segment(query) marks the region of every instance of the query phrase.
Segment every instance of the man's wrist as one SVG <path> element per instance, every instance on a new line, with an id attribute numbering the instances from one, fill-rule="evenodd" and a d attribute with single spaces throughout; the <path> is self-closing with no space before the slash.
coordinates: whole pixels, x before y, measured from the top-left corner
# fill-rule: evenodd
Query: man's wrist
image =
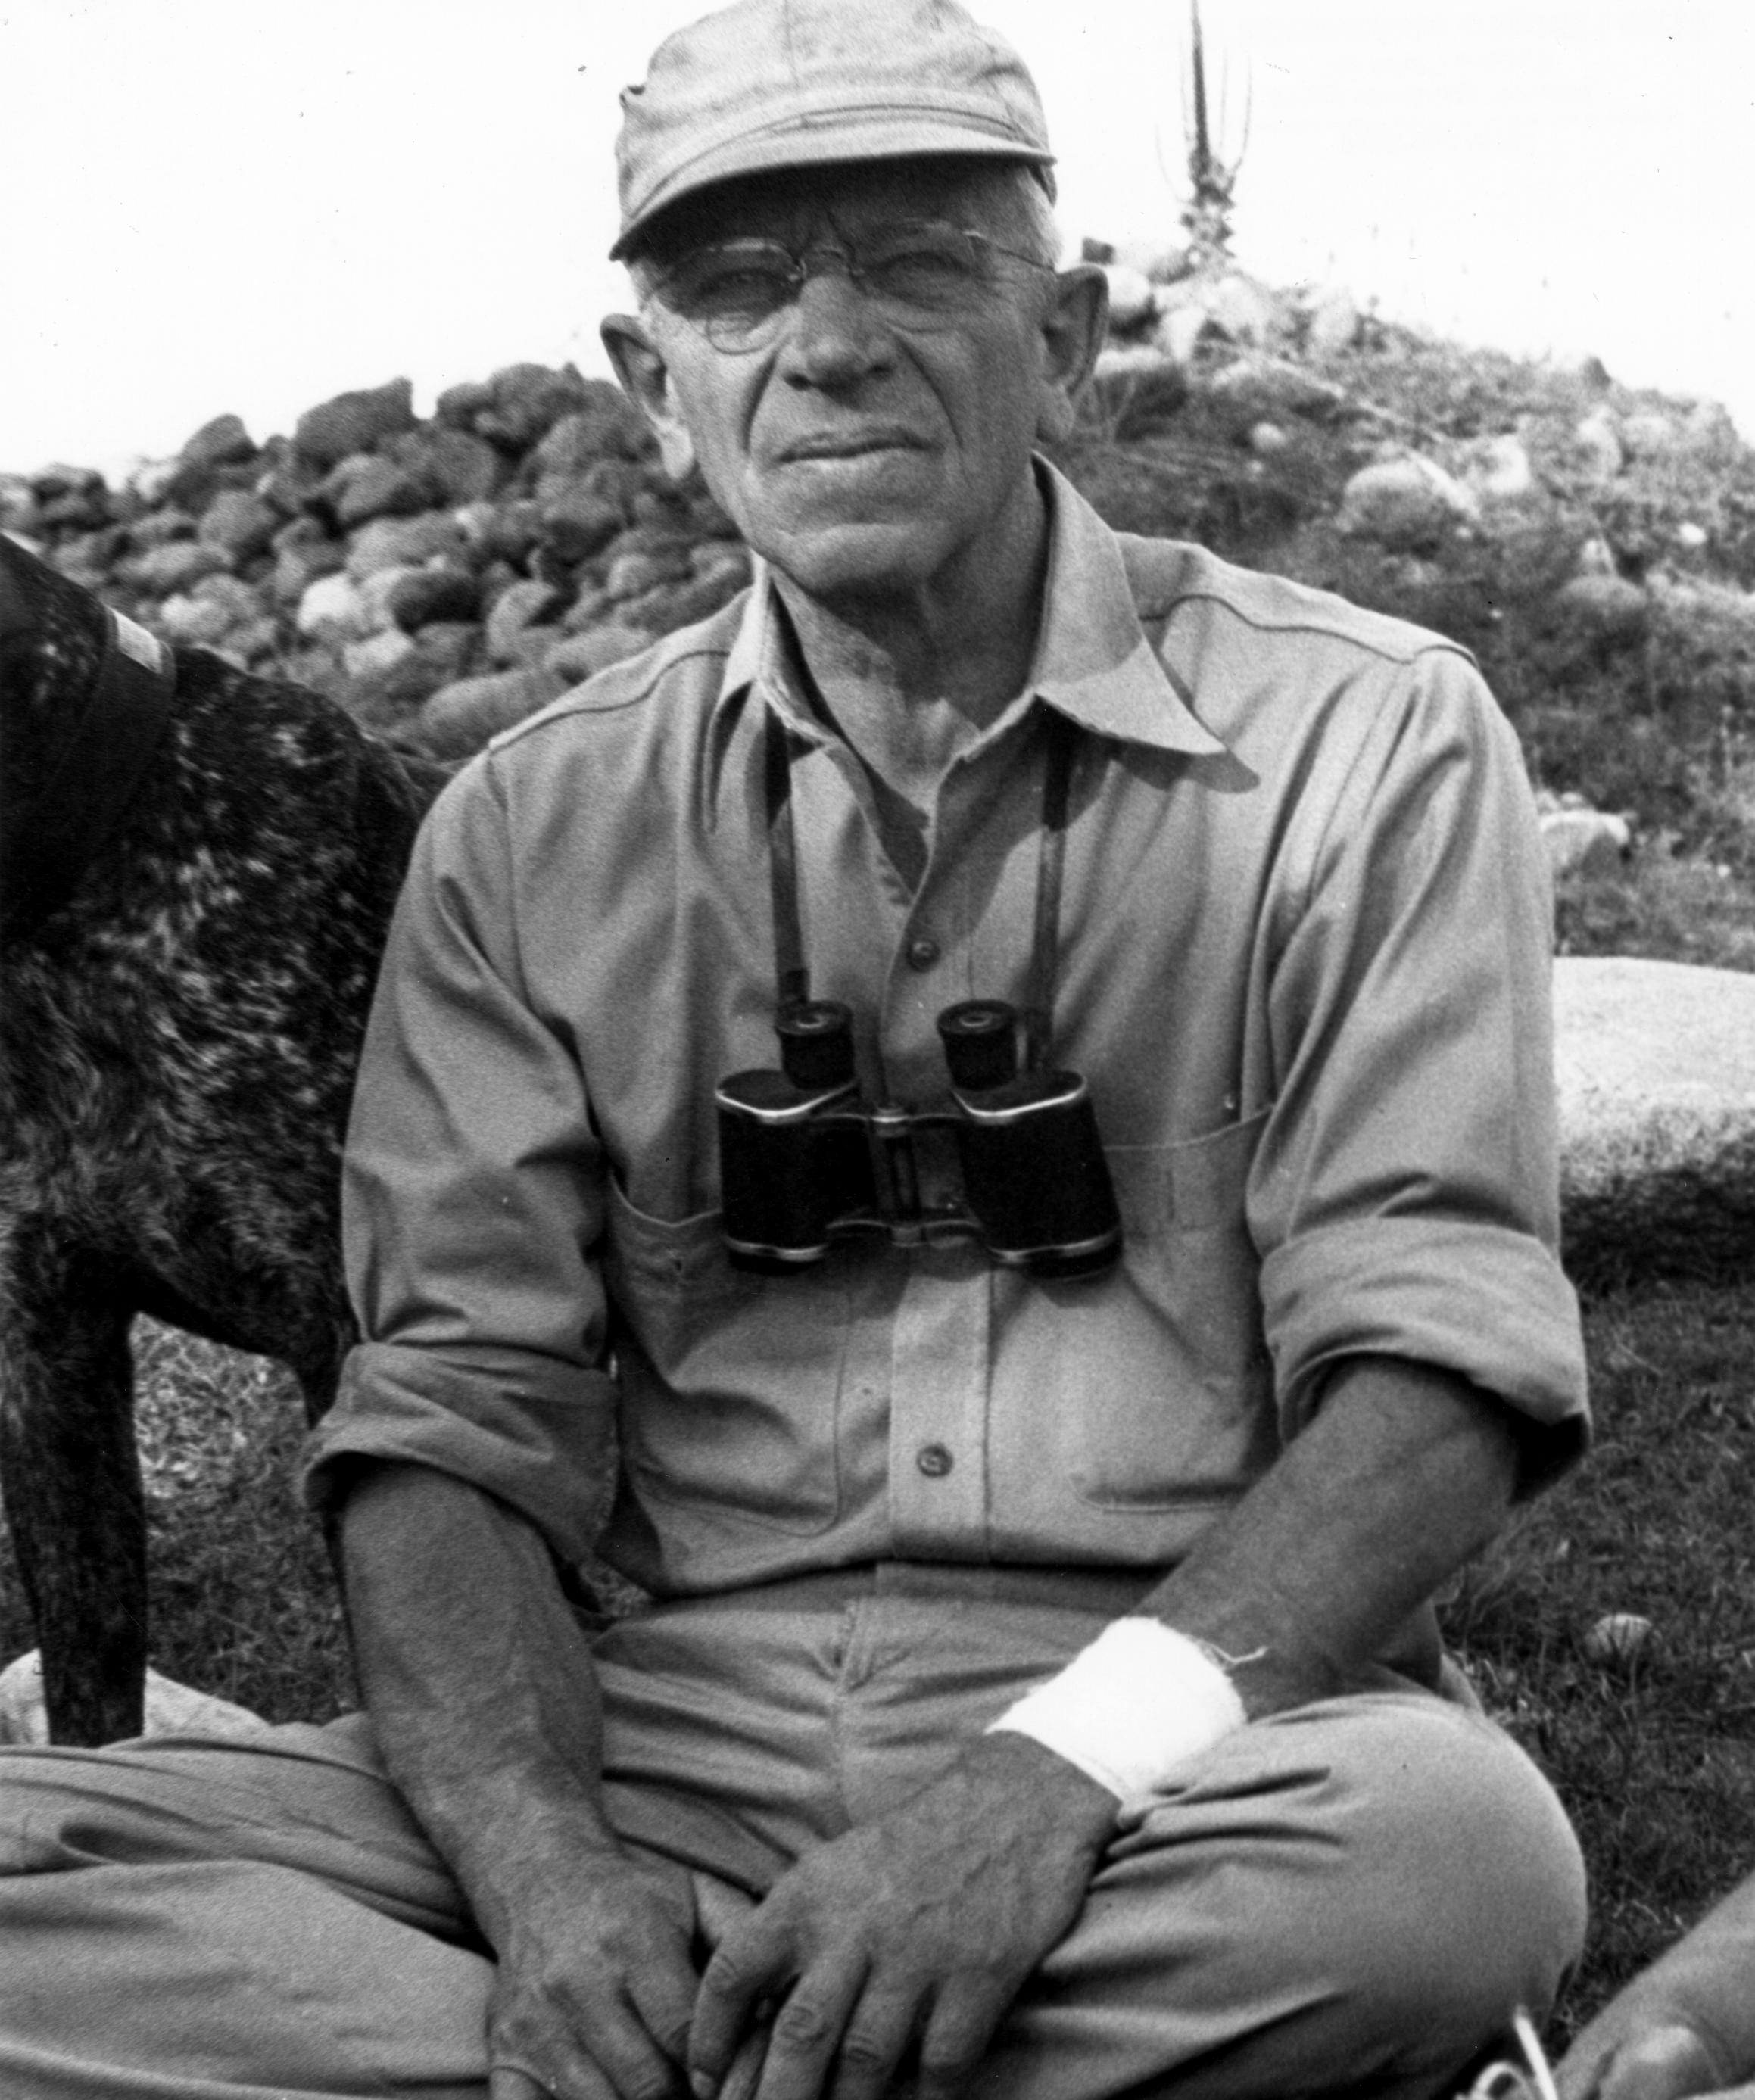
<path id="1" fill-rule="evenodd" d="M 990 1726 L 990 1732 L 1016 1732 L 1053 1750 L 1123 1802 L 1162 1790 L 1188 1763 L 1246 1724 L 1247 1711 L 1223 1661 L 1208 1647 L 1151 1617 L 1135 1617 L 1114 1621 L 1056 1676 L 1020 1700 Z"/>

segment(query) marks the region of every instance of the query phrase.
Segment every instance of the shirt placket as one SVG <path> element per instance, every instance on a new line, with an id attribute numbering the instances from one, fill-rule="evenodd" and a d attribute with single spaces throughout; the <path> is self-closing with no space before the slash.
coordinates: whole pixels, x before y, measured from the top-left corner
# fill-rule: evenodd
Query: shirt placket
<path id="1" fill-rule="evenodd" d="M 986 1559 L 990 1530 L 989 1418 L 993 1352 L 993 1274 L 990 1258 L 980 1246 L 963 1239 L 923 1248 L 911 1255 L 889 1335 L 889 1507 L 894 1549 L 905 1558 Z M 887 978 L 880 1030 L 887 1082 L 908 1107 L 946 1099 L 947 1088 L 936 1018 L 944 1007 L 973 995 L 1001 995 L 1012 987 L 993 977 L 998 955 L 1021 962 L 1029 942 L 1034 861 L 1028 854 L 1008 855 L 984 912 L 977 912 L 978 829 L 990 840 L 1011 836 L 1018 821 L 1006 798 L 1020 792 L 1015 739 L 972 752 L 955 765 L 940 790 L 926 871 L 910 909 Z M 947 1132 L 919 1144 L 923 1201 L 929 1206 L 956 1193 L 953 1145 Z"/>

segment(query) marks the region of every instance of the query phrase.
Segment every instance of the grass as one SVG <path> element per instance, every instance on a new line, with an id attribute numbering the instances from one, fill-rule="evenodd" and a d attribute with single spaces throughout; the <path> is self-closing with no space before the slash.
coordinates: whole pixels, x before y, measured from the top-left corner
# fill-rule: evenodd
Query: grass
<path id="1" fill-rule="evenodd" d="M 1654 1284 L 1590 1304 L 1585 1313 L 1598 1442 L 1587 1465 L 1528 1510 L 1458 1585 L 1444 1613 L 1447 1633 L 1489 1705 L 1554 1780 L 1578 1827 L 1591 1874 L 1594 1921 L 1586 1959 L 1563 2010 L 1573 2027 L 1755 1863 L 1755 1590 L 1746 1513 L 1747 1483 L 1755 1453 L 1755 1280 L 1737 1287 Z M 1610 1612 L 1637 1613 L 1653 1622 L 1647 1644 L 1630 1661 L 1593 1660 L 1584 1645 L 1590 1629 Z"/>
<path id="2" fill-rule="evenodd" d="M 1755 971 L 1755 864 L 1674 854 L 1664 838 L 1641 842 L 1627 868 L 1616 874 L 1569 875 L 1556 884 L 1556 947 L 1561 955 L 1634 956 L 1747 972 Z"/>
<path id="3" fill-rule="evenodd" d="M 302 1405 L 291 1375 L 277 1365 L 142 1321 L 135 1329 L 138 1435 L 148 1498 L 152 1667 L 173 1678 L 249 1707 L 272 1720 L 329 1719 L 356 1702 L 336 1594 L 320 1534 L 295 1498 L 293 1472 L 302 1432 Z M 7 1542 L 0 1564 L 0 1657 L 8 1657 L 34 1643 Z"/>
<path id="4" fill-rule="evenodd" d="M 1490 1705 L 1549 1774 L 1575 1817 L 1590 1868 L 1594 1903 L 1591 1943 L 1559 2023 L 1568 2032 L 1755 1862 L 1755 1572 L 1745 1505 L 1755 1446 L 1755 1280 L 1737 1288 L 1652 1283 L 1588 1305 L 1585 1319 L 1600 1435 L 1590 1464 L 1529 1509 L 1456 1586 L 1444 1608 L 1445 1630 Z M 353 1701 L 343 1636 L 324 1551 L 290 1485 L 302 1420 L 292 1383 L 274 1367 L 142 1323 L 140 1429 L 151 1503 L 155 1666 L 276 1718 L 327 1718 Z M 1592 1661 L 1585 1638 L 1601 1616 L 1625 1611 L 1651 1619 L 1654 1633 L 1631 1662 Z M 0 1599 L 0 1655 L 29 1645 L 29 1627 L 15 1590 Z"/>

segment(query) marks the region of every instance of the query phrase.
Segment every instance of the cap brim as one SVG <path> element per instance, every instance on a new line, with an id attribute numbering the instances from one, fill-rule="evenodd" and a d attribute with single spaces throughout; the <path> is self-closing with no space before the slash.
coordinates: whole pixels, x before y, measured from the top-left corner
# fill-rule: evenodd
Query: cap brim
<path id="1" fill-rule="evenodd" d="M 801 125 L 796 121 L 710 148 L 661 183 L 623 227 L 608 255 L 620 261 L 656 218 L 682 199 L 727 180 L 783 168 L 931 157 L 972 157 L 1021 162 L 1042 170 L 1051 201 L 1054 195 L 1052 152 L 1025 146 L 1012 135 L 984 135 L 970 125 L 934 121 L 928 117 L 901 123 L 892 115 L 862 123 L 843 117 Z"/>

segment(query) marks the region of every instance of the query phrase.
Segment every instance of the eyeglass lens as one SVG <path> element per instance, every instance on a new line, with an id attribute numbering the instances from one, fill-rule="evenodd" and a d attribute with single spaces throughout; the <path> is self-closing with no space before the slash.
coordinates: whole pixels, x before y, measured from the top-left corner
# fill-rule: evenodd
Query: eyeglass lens
<path id="1" fill-rule="evenodd" d="M 870 229 L 855 239 L 815 244 L 799 253 L 774 240 L 747 238 L 706 244 L 686 256 L 661 281 L 660 295 L 674 312 L 700 329 L 721 348 L 750 347 L 772 338 L 812 273 L 831 260 L 842 267 L 866 298 L 909 327 L 946 325 L 981 299 L 996 280 L 996 258 L 1008 253 L 972 231 L 929 222 L 899 223 Z"/>

